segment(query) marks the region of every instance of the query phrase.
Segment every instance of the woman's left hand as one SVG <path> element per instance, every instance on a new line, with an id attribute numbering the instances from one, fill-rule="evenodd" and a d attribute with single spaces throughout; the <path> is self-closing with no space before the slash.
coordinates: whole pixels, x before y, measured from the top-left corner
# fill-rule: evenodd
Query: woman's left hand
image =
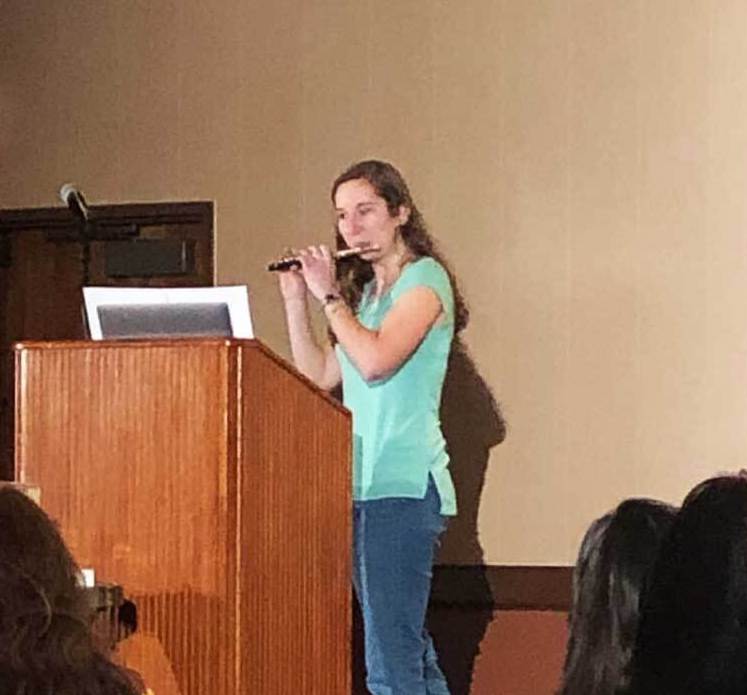
<path id="1" fill-rule="evenodd" d="M 335 273 L 335 262 L 329 247 L 325 245 L 311 246 L 297 253 L 302 265 L 302 271 L 309 290 L 318 301 L 323 301 L 324 297 L 331 294 L 339 294 Z"/>

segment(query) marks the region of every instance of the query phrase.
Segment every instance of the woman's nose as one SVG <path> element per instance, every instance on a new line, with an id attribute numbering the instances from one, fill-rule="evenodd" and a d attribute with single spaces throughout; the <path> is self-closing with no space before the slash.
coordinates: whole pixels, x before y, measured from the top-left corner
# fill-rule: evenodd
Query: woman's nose
<path id="1" fill-rule="evenodd" d="M 353 236 L 357 235 L 360 231 L 361 228 L 360 221 L 357 216 L 353 216 L 345 221 L 346 227 L 346 232 Z"/>

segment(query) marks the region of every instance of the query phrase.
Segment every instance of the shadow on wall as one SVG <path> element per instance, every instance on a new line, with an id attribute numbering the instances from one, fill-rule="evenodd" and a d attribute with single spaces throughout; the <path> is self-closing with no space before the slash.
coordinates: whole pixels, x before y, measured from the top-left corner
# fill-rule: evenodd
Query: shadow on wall
<path id="1" fill-rule="evenodd" d="M 451 460 L 450 468 L 457 492 L 458 516 L 451 520 L 440 549 L 435 570 L 433 597 L 429 611 L 429 626 L 438 650 L 440 663 L 449 683 L 451 695 L 469 695 L 475 662 L 480 645 L 493 616 L 493 598 L 483 566 L 484 554 L 478 537 L 478 515 L 490 449 L 505 439 L 506 427 L 499 406 L 486 383 L 480 375 L 464 344 L 457 338 L 452 348 L 442 395 L 441 421 Z M 353 694 L 366 695 L 362 629 L 359 607 L 354 600 L 353 619 Z M 459 571 L 449 575 L 449 567 L 459 565 Z M 453 584 L 450 577 L 457 578 Z"/>
<path id="2" fill-rule="evenodd" d="M 450 469 L 456 489 L 458 506 L 458 515 L 450 521 L 448 529 L 443 538 L 437 564 L 450 565 L 483 565 L 484 553 L 479 541 L 478 526 L 479 507 L 485 479 L 490 449 L 503 441 L 506 435 L 506 425 L 499 407 L 490 389 L 479 373 L 465 345 L 457 338 L 450 354 L 441 407 L 441 421 L 450 456 Z M 493 598 L 489 595 L 485 595 L 488 600 Z"/>
<path id="3" fill-rule="evenodd" d="M 465 345 L 458 339 L 452 348 L 442 397 L 441 420 L 451 460 L 450 467 L 457 493 L 458 515 L 450 521 L 449 527 L 443 538 L 435 572 L 429 624 L 452 695 L 468 695 L 472 682 L 475 661 L 488 626 L 493 618 L 494 601 L 484 568 L 484 552 L 479 540 L 478 523 L 480 503 L 491 449 L 506 438 L 506 426 L 500 408 L 487 384 L 480 375 Z M 459 571 L 450 573 L 448 568 L 459 565 Z M 435 614 L 448 615 L 448 620 L 438 619 Z M 458 582 L 451 584 L 450 577 L 458 578 Z M 447 612 L 439 609 L 449 607 Z"/>

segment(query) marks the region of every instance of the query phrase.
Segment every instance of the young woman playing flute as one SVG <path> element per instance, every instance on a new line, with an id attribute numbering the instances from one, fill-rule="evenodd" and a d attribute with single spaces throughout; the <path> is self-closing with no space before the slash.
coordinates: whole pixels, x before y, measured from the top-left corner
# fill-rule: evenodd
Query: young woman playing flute
<path id="1" fill-rule="evenodd" d="M 293 357 L 297 368 L 322 388 L 332 389 L 342 382 L 345 405 L 352 411 L 355 448 L 353 467 L 354 586 L 363 614 L 368 688 L 373 695 L 448 695 L 448 685 L 439 667 L 432 641 L 424 626 L 435 546 L 448 518 L 456 513 L 455 493 L 448 467 L 449 460 L 439 420 L 439 405 L 453 335 L 466 325 L 468 313 L 452 274 L 440 256 L 399 171 L 383 161 L 363 161 L 349 168 L 334 181 L 331 194 L 337 217 L 337 248 L 367 247 L 356 256 L 336 262 L 328 245 L 313 246 L 298 252 L 301 267 L 278 273 Z M 312 331 L 306 295 L 311 294 L 322 306 L 329 325 L 332 346 L 321 345 Z"/>

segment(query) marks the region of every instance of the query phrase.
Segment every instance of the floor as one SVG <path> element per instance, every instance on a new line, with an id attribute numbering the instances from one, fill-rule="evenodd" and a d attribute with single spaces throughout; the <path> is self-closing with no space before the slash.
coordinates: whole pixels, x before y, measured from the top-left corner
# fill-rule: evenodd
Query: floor
<path id="1" fill-rule="evenodd" d="M 567 617 L 565 613 L 553 611 L 495 611 L 489 609 L 454 607 L 438 605 L 430 607 L 428 623 L 439 653 L 442 668 L 448 679 L 452 695 L 553 695 L 557 689 L 565 651 Z M 356 613 L 354 623 L 353 695 L 368 695 L 364 683 L 364 669 L 362 661 L 362 634 L 359 617 Z"/>

